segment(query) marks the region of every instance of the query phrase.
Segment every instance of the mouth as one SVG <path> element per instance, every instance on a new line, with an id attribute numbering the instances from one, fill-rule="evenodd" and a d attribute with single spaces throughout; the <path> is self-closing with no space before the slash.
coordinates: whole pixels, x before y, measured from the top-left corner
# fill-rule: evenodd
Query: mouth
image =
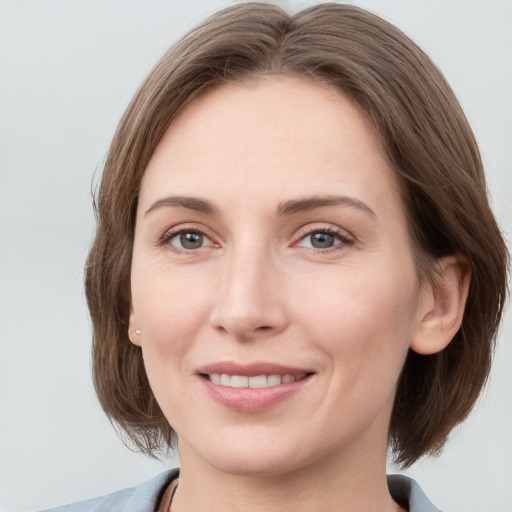
<path id="1" fill-rule="evenodd" d="M 203 383 L 206 391 L 216 402 L 230 409 L 242 412 L 258 412 L 263 411 L 293 396 L 309 385 L 314 379 L 315 372 L 306 369 L 263 363 L 257 363 L 245 365 L 226 362 L 205 366 L 198 371 L 198 375 Z"/>
<path id="2" fill-rule="evenodd" d="M 213 373 L 209 374 L 201 374 L 212 383 L 233 388 L 248 388 L 257 389 L 266 388 L 278 386 L 282 384 L 287 384 L 292 383 L 307 377 L 308 373 L 305 373 L 297 375 L 288 374 L 282 375 L 277 374 L 250 376 L 244 375 L 232 375 L 225 373 Z"/>

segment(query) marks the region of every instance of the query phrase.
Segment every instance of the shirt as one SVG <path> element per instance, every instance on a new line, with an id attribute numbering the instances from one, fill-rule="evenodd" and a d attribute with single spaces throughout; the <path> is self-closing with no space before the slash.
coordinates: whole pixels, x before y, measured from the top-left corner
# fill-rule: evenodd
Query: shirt
<path id="1" fill-rule="evenodd" d="M 179 469 L 173 469 L 157 476 L 145 483 L 136 487 L 126 489 L 101 497 L 47 510 L 41 512 L 158 512 L 159 506 L 170 483 L 179 476 Z M 388 475 L 387 480 L 390 493 L 394 500 L 401 506 L 410 512 L 442 512 L 432 504 L 423 492 L 419 485 L 412 479 L 401 475 Z"/>

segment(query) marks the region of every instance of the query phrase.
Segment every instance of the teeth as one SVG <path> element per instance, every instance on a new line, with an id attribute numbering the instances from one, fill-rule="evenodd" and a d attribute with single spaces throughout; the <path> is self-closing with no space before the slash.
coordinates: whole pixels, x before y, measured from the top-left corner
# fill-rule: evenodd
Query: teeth
<path id="1" fill-rule="evenodd" d="M 234 375 L 230 377 L 230 385 L 231 387 L 244 388 L 249 387 L 249 377 L 246 376 L 242 376 Z"/>
<path id="2" fill-rule="evenodd" d="M 267 380 L 267 386 L 275 386 L 281 384 L 281 377 L 278 375 L 270 375 L 266 378 Z"/>
<path id="3" fill-rule="evenodd" d="M 259 376 L 253 376 L 248 378 L 248 386 L 251 388 L 261 388 L 268 387 L 267 377 L 263 375 Z"/>
<path id="4" fill-rule="evenodd" d="M 288 375 L 263 375 L 247 377 L 247 376 L 223 374 L 208 374 L 210 381 L 215 384 L 219 384 L 224 386 L 238 388 L 260 388 L 271 387 L 287 383 L 291 383 L 304 378 L 307 374 L 303 374 L 295 376 L 287 374 Z"/>

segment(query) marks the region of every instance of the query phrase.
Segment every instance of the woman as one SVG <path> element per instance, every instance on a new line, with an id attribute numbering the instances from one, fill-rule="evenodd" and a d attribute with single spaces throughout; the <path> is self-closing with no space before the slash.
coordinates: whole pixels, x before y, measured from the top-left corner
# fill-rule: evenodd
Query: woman
<path id="1" fill-rule="evenodd" d="M 329 510 L 436 511 L 416 483 L 404 477 L 385 477 L 386 448 L 391 447 L 396 461 L 405 468 L 424 455 L 438 453 L 451 430 L 468 416 L 485 382 L 506 293 L 507 252 L 488 203 L 483 169 L 473 134 L 449 86 L 430 60 L 405 35 L 379 18 L 353 6 L 326 4 L 310 8 L 292 16 L 269 4 L 241 4 L 218 13 L 172 47 L 141 86 L 120 123 L 107 160 L 98 199 L 98 231 L 87 263 L 86 290 L 94 328 L 94 373 L 96 389 L 104 410 L 144 454 L 154 454 L 178 444 L 181 472 L 171 471 L 142 486 L 60 510 Z"/>

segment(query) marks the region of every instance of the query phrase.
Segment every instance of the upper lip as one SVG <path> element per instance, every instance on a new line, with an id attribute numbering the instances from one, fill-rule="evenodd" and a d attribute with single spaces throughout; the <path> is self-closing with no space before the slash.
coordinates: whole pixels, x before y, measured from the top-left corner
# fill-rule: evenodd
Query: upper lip
<path id="1" fill-rule="evenodd" d="M 227 361 L 209 364 L 198 368 L 197 373 L 202 374 L 222 374 L 248 376 L 249 377 L 263 375 L 289 375 L 298 376 L 314 372 L 309 369 L 294 367 L 266 362 L 257 362 L 245 364 Z"/>

